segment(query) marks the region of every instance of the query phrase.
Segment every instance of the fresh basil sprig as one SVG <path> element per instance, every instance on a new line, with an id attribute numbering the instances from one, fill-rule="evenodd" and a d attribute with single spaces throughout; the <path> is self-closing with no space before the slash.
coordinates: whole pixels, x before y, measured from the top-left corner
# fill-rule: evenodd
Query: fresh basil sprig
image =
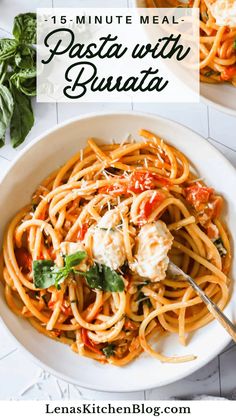
<path id="1" fill-rule="evenodd" d="M 86 252 L 79 251 L 73 254 L 65 256 L 65 266 L 61 267 L 56 266 L 53 261 L 49 260 L 37 260 L 33 261 L 33 279 L 35 287 L 40 289 L 44 289 L 54 285 L 59 289 L 62 282 L 68 277 L 70 273 L 77 273 L 74 267 L 80 264 L 82 260 L 84 260 L 86 256 Z"/>
<path id="2" fill-rule="evenodd" d="M 4 145 L 6 129 L 10 126 L 11 143 L 14 148 L 19 146 L 25 139 L 34 124 L 34 117 L 31 102 L 31 97 L 36 95 L 36 52 L 34 44 L 36 43 L 36 13 L 27 13 L 16 16 L 14 20 L 13 33 L 14 39 L 0 38 L 0 147 Z"/>
<path id="3" fill-rule="evenodd" d="M 95 263 L 90 269 L 85 272 L 75 269 L 87 256 L 86 252 L 80 251 L 64 257 L 65 263 L 64 267 L 57 267 L 52 260 L 37 260 L 33 262 L 33 278 L 35 287 L 41 289 L 47 288 L 53 285 L 60 289 L 60 284 L 72 273 L 76 275 L 84 276 L 89 287 L 93 289 L 98 289 L 111 292 L 120 292 L 124 290 L 124 282 L 121 276 L 107 266 L 102 264 Z"/>

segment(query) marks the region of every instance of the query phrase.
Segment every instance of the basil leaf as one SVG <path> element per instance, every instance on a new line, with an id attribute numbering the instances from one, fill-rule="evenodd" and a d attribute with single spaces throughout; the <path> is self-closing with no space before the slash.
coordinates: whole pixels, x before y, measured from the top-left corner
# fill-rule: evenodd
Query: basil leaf
<path id="1" fill-rule="evenodd" d="M 1 61 L 3 62 L 0 62 L 0 83 L 1 85 L 4 81 L 7 71 L 7 65 L 5 61 Z"/>
<path id="2" fill-rule="evenodd" d="M 33 113 L 30 99 L 24 94 L 18 90 L 11 83 L 11 89 L 14 100 L 14 108 L 10 126 L 11 143 L 14 148 L 18 147 L 25 139 L 27 135 L 31 129 L 34 123 L 34 117 Z"/>
<path id="3" fill-rule="evenodd" d="M 7 60 L 15 55 L 17 47 L 17 43 L 16 40 L 12 39 L 5 38 L 1 38 L 0 41 L 0 61 L 4 61 Z"/>
<path id="4" fill-rule="evenodd" d="M 233 43 L 233 48 L 236 49 L 236 38 Z"/>
<path id="5" fill-rule="evenodd" d="M 36 95 L 36 51 L 34 45 L 36 42 L 36 13 L 25 13 L 15 17 L 14 21 L 13 34 L 16 39 L 0 38 L 0 84 L 4 84 L 5 88 L 1 88 L 0 97 L 0 147 L 4 145 L 6 129 L 10 126 L 11 143 L 14 148 L 20 145 L 25 139 L 34 123 L 34 117 L 31 104 L 29 97 Z M 14 103 L 12 108 L 12 98 Z M 8 103 L 6 105 L 6 98 Z"/>
<path id="6" fill-rule="evenodd" d="M 58 289 L 60 289 L 60 284 L 68 277 L 71 272 L 76 272 L 73 267 L 79 264 L 87 255 L 87 252 L 80 251 L 70 255 L 65 256 L 65 267 L 59 267 L 55 265 L 53 261 L 49 260 L 39 260 L 33 261 L 33 275 L 34 283 L 35 287 L 42 289 L 47 288 L 53 285 Z"/>
<path id="7" fill-rule="evenodd" d="M 35 66 L 36 57 L 36 53 L 34 49 L 29 46 L 21 45 L 19 45 L 17 49 L 17 51 L 14 58 L 16 66 L 22 69 L 30 69 L 34 66 Z"/>
<path id="8" fill-rule="evenodd" d="M 34 65 L 29 68 L 22 69 L 16 73 L 17 76 L 22 79 L 28 79 L 35 78 L 36 76 L 36 69 L 35 65 Z"/>
<path id="9" fill-rule="evenodd" d="M 35 96 L 36 94 L 36 69 L 37 68 L 33 67 L 29 69 L 22 69 L 19 71 L 13 74 L 10 79 L 11 83 L 20 91 L 27 96 Z"/>
<path id="10" fill-rule="evenodd" d="M 82 273 L 85 277 L 88 284 L 90 288 L 100 289 L 101 290 L 113 292 L 120 292 L 124 290 L 124 282 L 121 276 L 107 266 L 101 264 L 95 263 L 88 272 Z"/>
<path id="11" fill-rule="evenodd" d="M 114 355 L 115 351 L 115 345 L 111 343 L 109 344 L 105 347 L 102 350 L 102 351 L 106 357 L 107 358 L 109 358 Z"/>
<path id="12" fill-rule="evenodd" d="M 28 96 L 36 96 L 36 79 L 28 79 L 16 78 L 16 85 L 17 89 L 25 95 Z"/>
<path id="13" fill-rule="evenodd" d="M 85 251 L 79 251 L 73 254 L 67 255 L 65 257 L 65 264 L 68 269 L 69 269 L 80 264 L 82 260 L 84 260 L 86 258 L 87 254 Z"/>
<path id="14" fill-rule="evenodd" d="M 25 13 L 23 14 L 19 14 L 19 15 L 15 17 L 14 21 L 13 34 L 15 38 L 17 41 L 29 44 L 36 44 L 36 13 Z"/>
<path id="15" fill-rule="evenodd" d="M 55 265 L 53 261 L 49 260 L 37 260 L 33 262 L 33 276 L 34 284 L 37 288 L 44 289 L 54 285 L 58 289 L 60 289 L 60 284 L 67 278 L 71 271 L 64 267 L 60 268 Z"/>
<path id="16" fill-rule="evenodd" d="M 33 261 L 33 281 L 36 288 L 43 289 L 47 288 L 55 284 L 55 276 L 53 271 L 54 263 L 53 261 L 49 260 L 37 260 Z"/>
<path id="17" fill-rule="evenodd" d="M 13 106 L 14 108 L 13 98 L 10 91 L 5 85 L 1 84 L 0 85 L 0 147 L 4 145 L 5 139 L 6 130 L 10 123 L 13 113 Z"/>
<path id="18" fill-rule="evenodd" d="M 56 265 L 53 272 L 55 276 L 55 280 L 54 284 L 57 289 L 59 289 L 61 288 L 60 285 L 69 275 L 71 271 L 72 270 L 65 268 L 67 267 L 58 268 Z"/>

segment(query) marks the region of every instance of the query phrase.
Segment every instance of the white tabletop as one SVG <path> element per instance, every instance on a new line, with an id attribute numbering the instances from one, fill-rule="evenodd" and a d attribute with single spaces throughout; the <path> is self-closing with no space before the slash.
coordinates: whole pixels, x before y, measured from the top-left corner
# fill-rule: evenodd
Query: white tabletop
<path id="1" fill-rule="evenodd" d="M 186 398 L 200 394 L 206 394 L 236 399 L 235 367 L 236 363 L 236 346 L 232 343 L 216 358 L 206 366 L 192 375 L 171 385 L 145 392 L 129 393 L 105 393 L 87 390 L 70 384 L 55 377 L 44 371 L 27 358 L 25 354 L 17 346 L 0 322 L 0 399 L 43 399 L 47 400 L 74 399 L 127 399 L 155 399 Z M 36 123 L 24 144 L 15 151 L 8 144 L 0 150 L 0 179 L 4 174 L 11 161 L 27 143 L 44 131 L 70 118 L 90 112 L 109 111 L 140 111 L 154 113 L 176 121 L 192 129 L 207 139 L 226 156 L 236 168 L 236 118 L 220 112 L 203 104 L 190 105 L 136 104 L 75 104 L 34 104 Z M 0 0 L 0 31 L 11 32 L 13 17 L 17 14 L 26 11 L 32 11 L 39 7 L 53 7 L 91 5 L 109 6 L 110 0 L 69 0 Z M 129 0 L 117 0 L 121 6 L 127 7 Z"/>

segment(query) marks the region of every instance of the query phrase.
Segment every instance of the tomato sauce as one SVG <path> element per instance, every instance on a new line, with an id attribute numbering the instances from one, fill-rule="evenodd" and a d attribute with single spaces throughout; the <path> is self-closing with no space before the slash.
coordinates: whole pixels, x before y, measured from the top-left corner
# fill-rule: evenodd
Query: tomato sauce
<path id="1" fill-rule="evenodd" d="M 23 273 L 27 273 L 31 271 L 32 269 L 32 258 L 28 250 L 22 247 L 23 248 L 15 248 L 15 255 L 17 262 Z"/>

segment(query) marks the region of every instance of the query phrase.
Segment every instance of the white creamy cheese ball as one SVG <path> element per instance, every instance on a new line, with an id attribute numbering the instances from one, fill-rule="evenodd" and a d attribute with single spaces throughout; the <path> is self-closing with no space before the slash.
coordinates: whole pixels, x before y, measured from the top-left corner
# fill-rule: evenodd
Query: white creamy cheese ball
<path id="1" fill-rule="evenodd" d="M 215 19 L 218 26 L 225 26 L 236 27 L 236 0 L 215 0 L 209 7 L 212 15 Z"/>
<path id="2" fill-rule="evenodd" d="M 130 269 L 139 275 L 139 276 L 147 278 L 154 282 L 163 280 L 166 275 L 166 271 L 169 263 L 168 252 L 171 248 L 173 241 L 173 237 L 169 231 L 165 223 L 161 221 L 149 223 L 142 226 L 137 237 L 137 242 L 135 258 L 134 262 L 130 264 Z"/>
<path id="3" fill-rule="evenodd" d="M 92 235 L 92 250 L 93 256 L 96 261 L 109 267 L 114 270 L 116 270 L 124 264 L 126 259 L 126 255 L 124 243 L 123 233 L 115 227 L 121 222 L 121 216 L 119 210 L 110 210 L 100 219 L 96 227 L 92 226 L 89 230 L 88 233 Z M 121 211 L 125 212 L 126 208 Z"/>
<path id="4" fill-rule="evenodd" d="M 114 209 L 106 212 L 101 218 L 98 223 L 98 228 L 107 228 L 105 229 L 113 228 L 118 225 L 119 225 L 121 218 L 121 216 L 118 210 Z"/>

